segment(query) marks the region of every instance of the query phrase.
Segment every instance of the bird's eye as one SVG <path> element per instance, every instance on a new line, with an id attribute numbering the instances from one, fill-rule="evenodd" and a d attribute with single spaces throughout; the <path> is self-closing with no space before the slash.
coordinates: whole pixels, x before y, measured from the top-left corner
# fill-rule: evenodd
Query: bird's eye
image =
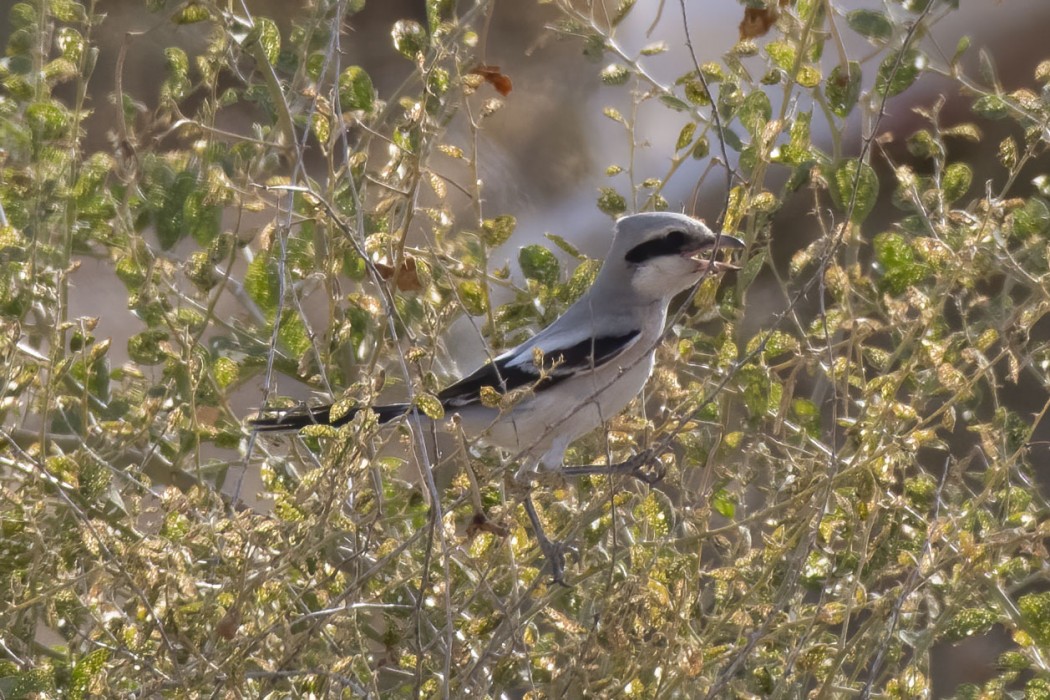
<path id="1" fill-rule="evenodd" d="M 669 247 L 681 248 L 686 242 L 686 234 L 680 230 L 674 230 L 667 234 L 666 239 Z"/>

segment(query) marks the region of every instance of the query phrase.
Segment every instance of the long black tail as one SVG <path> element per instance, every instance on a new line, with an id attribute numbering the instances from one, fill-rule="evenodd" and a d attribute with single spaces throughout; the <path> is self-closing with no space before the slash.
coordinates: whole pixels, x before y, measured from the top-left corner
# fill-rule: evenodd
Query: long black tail
<path id="1" fill-rule="evenodd" d="M 334 421 L 331 420 L 331 405 L 317 406 L 311 407 L 306 405 L 289 409 L 279 409 L 265 410 L 257 417 L 248 421 L 253 430 L 260 432 L 273 432 L 298 430 L 310 425 L 330 425 L 336 427 L 350 422 L 363 407 L 352 408 Z M 379 423 L 386 423 L 413 410 L 410 404 L 393 404 L 389 405 L 370 407 L 378 416 Z"/>

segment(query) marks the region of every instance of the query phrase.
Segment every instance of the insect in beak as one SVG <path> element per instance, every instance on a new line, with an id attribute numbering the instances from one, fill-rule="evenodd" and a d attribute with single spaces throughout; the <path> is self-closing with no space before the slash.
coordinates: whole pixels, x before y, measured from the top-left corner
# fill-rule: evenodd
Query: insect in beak
<path id="1" fill-rule="evenodd" d="M 696 249 L 684 252 L 683 256 L 693 259 L 698 265 L 697 272 L 703 272 L 710 270 L 716 273 L 741 269 L 737 265 L 720 260 L 703 257 L 707 252 L 715 249 L 715 241 L 702 245 Z M 736 237 L 723 233 L 718 237 L 717 242 L 718 251 L 730 251 L 738 249 L 743 249 L 747 246 L 744 241 Z"/>

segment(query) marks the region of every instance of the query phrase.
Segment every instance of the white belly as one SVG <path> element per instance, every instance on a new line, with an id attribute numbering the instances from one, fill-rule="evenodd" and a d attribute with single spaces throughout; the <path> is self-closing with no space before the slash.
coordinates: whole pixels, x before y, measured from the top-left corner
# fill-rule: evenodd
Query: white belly
<path id="1" fill-rule="evenodd" d="M 634 365 L 616 363 L 597 372 L 564 380 L 548 390 L 525 396 L 517 405 L 499 414 L 493 409 L 471 408 L 461 412 L 464 430 L 472 435 L 521 457 L 524 468 L 539 461 L 542 467 L 553 469 L 560 465 L 563 452 L 571 442 L 617 416 L 642 389 L 653 368 L 653 354 L 649 352 L 625 359 Z"/>

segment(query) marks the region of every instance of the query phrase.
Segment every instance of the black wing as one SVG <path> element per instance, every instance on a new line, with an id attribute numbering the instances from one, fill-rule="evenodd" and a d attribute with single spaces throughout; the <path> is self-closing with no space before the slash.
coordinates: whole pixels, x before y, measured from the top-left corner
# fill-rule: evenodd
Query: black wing
<path id="1" fill-rule="evenodd" d="M 543 370 L 533 362 L 532 348 L 528 347 L 518 352 L 503 355 L 441 391 L 437 396 L 446 408 L 456 408 L 479 402 L 482 388 L 488 386 L 503 394 L 521 388 L 531 388 L 535 391 L 546 389 L 577 373 L 594 369 L 608 362 L 627 348 L 640 332 L 636 330 L 619 336 L 608 336 L 589 338 L 569 347 L 550 351 L 543 355 Z"/>

